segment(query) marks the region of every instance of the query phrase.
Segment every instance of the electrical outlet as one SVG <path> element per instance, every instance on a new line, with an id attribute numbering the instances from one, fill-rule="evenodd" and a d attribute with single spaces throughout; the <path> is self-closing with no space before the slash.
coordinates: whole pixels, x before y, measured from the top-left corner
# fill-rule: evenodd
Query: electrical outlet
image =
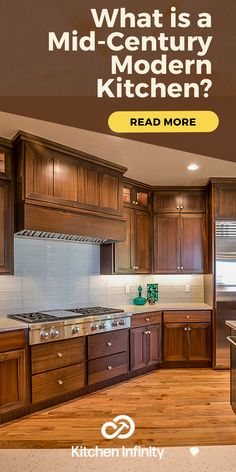
<path id="1" fill-rule="evenodd" d="M 130 293 L 130 289 L 129 285 L 125 285 L 124 290 L 125 294 L 129 294 Z"/>
<path id="2" fill-rule="evenodd" d="M 190 292 L 190 284 L 186 284 L 185 287 L 185 292 L 188 293 Z"/>

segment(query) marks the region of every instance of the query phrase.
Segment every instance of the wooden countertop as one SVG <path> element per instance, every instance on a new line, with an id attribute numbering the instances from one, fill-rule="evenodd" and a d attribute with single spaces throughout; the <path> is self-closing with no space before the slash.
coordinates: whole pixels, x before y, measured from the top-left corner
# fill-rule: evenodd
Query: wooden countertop
<path id="1" fill-rule="evenodd" d="M 24 329 L 28 328 L 28 324 L 11 319 L 5 316 L 1 317 L 0 318 L 0 332 L 14 330 Z"/>
<path id="2" fill-rule="evenodd" d="M 212 310 L 212 306 L 209 305 L 204 303 L 160 303 L 158 302 L 154 305 L 148 305 L 148 304 L 140 306 L 134 305 L 130 305 L 120 306 L 119 308 L 127 312 L 134 314 L 139 313 L 143 313 L 161 311 L 167 311 L 171 310 L 178 311 L 185 311 L 183 310 L 189 311 L 200 310 L 198 311 L 207 310 Z"/>

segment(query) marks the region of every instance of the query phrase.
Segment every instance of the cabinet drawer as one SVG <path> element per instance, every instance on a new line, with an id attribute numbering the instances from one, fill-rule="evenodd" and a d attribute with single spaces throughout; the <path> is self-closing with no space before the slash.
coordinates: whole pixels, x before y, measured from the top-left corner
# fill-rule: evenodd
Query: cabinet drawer
<path id="1" fill-rule="evenodd" d="M 128 354 L 125 352 L 104 357 L 99 359 L 88 361 L 88 384 L 90 385 L 99 382 L 124 374 L 128 372 Z"/>
<path id="2" fill-rule="evenodd" d="M 99 358 L 105 356 L 122 352 L 128 350 L 128 330 L 120 330 L 122 331 L 111 332 L 99 334 L 92 336 L 88 336 L 88 360 Z"/>
<path id="3" fill-rule="evenodd" d="M 211 311 L 172 311 L 170 312 L 164 312 L 164 321 L 165 323 L 186 322 L 211 322 Z"/>
<path id="4" fill-rule="evenodd" d="M 32 402 L 34 403 L 50 399 L 53 397 L 63 395 L 63 394 L 83 388 L 85 383 L 84 378 L 84 364 L 78 364 L 72 366 L 54 370 L 40 374 L 32 376 Z"/>
<path id="5" fill-rule="evenodd" d="M 11 351 L 25 347 L 26 341 L 25 339 L 26 335 L 24 330 L 11 330 L 13 331 L 3 332 L 0 335 L 0 352 Z"/>
<path id="6" fill-rule="evenodd" d="M 77 364 L 84 361 L 84 337 L 60 341 L 49 343 L 41 345 L 32 346 L 31 350 L 31 354 L 32 374 L 35 374 L 63 367 L 74 364 Z"/>
<path id="7" fill-rule="evenodd" d="M 161 321 L 161 313 L 159 312 L 154 312 L 150 313 L 145 313 L 141 314 L 133 315 L 131 319 L 131 326 L 134 327 L 138 327 L 147 326 L 153 324 L 160 323 Z"/>

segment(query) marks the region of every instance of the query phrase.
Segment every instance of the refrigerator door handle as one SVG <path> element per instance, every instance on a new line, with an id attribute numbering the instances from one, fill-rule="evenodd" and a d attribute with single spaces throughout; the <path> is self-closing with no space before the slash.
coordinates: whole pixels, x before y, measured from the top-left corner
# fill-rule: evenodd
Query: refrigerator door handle
<path id="1" fill-rule="evenodd" d="M 236 347 L 236 337 L 233 337 L 229 336 L 228 335 L 227 340 Z"/>

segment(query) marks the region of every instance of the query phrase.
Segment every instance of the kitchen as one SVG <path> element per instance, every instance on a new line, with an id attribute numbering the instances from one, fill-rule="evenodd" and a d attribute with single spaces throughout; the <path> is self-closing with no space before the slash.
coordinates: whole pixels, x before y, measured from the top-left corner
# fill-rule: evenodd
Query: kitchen
<path id="1" fill-rule="evenodd" d="M 0 417 L 3 424 L 0 433 L 1 447 L 65 447 L 74 442 L 78 444 L 106 444 L 100 433 L 102 423 L 117 414 L 130 414 L 136 422 L 135 444 L 151 444 L 153 440 L 160 441 L 160 445 L 236 444 L 236 418 L 230 406 L 230 342 L 234 341 L 235 301 L 234 261 L 236 208 L 236 175 L 233 163 L 213 161 L 200 183 L 197 169 L 177 173 L 173 158 L 175 151 L 168 150 L 174 170 L 159 159 L 159 176 L 157 166 L 144 168 L 146 159 L 130 158 L 130 166 L 123 165 L 102 154 L 102 135 L 93 144 L 97 152 L 87 153 L 79 139 L 60 135 L 62 126 L 52 124 L 41 125 L 30 119 L 35 128 L 30 130 L 29 121 L 20 117 L 8 118 L 1 116 L 0 165 L 1 220 L 0 267 L 1 276 L 0 301 Z M 124 139 L 109 137 L 114 154 L 119 155 L 115 147 L 121 141 L 128 153 L 130 143 Z M 190 412 L 185 427 L 181 427 L 183 413 L 187 408 Z M 231 404 L 235 411 L 234 384 L 231 377 Z M 180 153 L 189 165 L 193 163 L 191 154 Z M 155 297 L 147 293 L 147 286 L 155 287 Z M 159 183 L 162 167 L 166 173 L 164 183 Z M 64 435 L 67 421 L 75 426 Z M 136 143 L 137 148 L 148 150 L 149 146 Z M 198 156 L 198 161 L 204 164 L 204 156 Z M 86 136 L 92 140 L 94 132 Z M 134 444 L 130 438 L 126 444 Z"/>

